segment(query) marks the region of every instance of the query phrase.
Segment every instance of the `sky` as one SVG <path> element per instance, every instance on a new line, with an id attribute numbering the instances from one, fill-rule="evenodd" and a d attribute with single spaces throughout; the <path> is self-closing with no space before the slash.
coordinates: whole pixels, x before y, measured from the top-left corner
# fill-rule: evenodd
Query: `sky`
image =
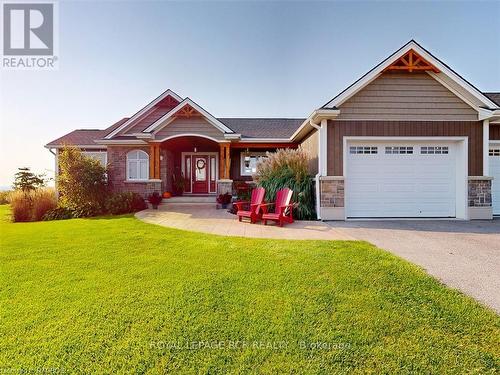
<path id="1" fill-rule="evenodd" d="M 500 92 L 500 1 L 444 2 L 334 2 L 248 2 L 84 1 L 60 1 L 59 6 L 59 69 L 54 71 L 0 71 L 0 186 L 11 185 L 16 168 L 26 166 L 53 176 L 54 158 L 43 145 L 75 129 L 86 128 L 105 128 L 120 119 L 133 114 L 169 87 L 183 97 L 190 97 L 216 117 L 306 117 L 408 41 L 414 39 L 481 90 Z"/>

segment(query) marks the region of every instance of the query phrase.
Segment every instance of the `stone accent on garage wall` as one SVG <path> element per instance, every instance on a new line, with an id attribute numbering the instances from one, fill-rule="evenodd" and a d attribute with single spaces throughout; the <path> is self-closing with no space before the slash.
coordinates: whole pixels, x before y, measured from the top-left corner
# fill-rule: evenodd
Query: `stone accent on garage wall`
<path id="1" fill-rule="evenodd" d="M 479 176 L 479 177 L 470 176 L 468 179 L 468 200 L 469 220 L 491 220 L 493 216 L 492 209 L 492 178 L 490 177 Z"/>
<path id="2" fill-rule="evenodd" d="M 344 207 L 344 181 L 343 177 L 320 177 L 320 207 Z"/>
<path id="3" fill-rule="evenodd" d="M 146 146 L 133 145 L 135 146 L 108 146 L 108 180 L 111 186 L 111 189 L 116 192 L 134 192 L 139 194 L 145 198 L 150 194 L 156 191 L 161 194 L 163 191 L 162 180 L 152 180 L 141 182 L 126 181 L 126 155 L 129 151 L 138 149 L 147 152 L 149 155 L 149 148 Z M 166 163 L 166 156 L 165 154 L 161 163 Z M 162 179 L 167 170 L 163 169 Z M 161 169 L 163 168 L 161 164 Z"/>
<path id="4" fill-rule="evenodd" d="M 492 207 L 492 196 L 491 192 L 492 186 L 492 182 L 491 178 L 487 177 L 469 177 L 468 186 L 468 203 L 469 207 Z"/>
<path id="5" fill-rule="evenodd" d="M 344 207 L 345 203 L 345 184 L 343 176 L 324 176 L 320 178 L 320 214 L 321 220 L 345 220 L 345 215 Z"/>

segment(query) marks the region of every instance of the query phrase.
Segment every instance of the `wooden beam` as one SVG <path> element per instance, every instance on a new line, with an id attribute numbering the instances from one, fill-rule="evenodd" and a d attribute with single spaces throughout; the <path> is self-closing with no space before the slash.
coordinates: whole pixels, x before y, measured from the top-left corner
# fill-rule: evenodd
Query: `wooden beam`
<path id="1" fill-rule="evenodd" d="M 150 143 L 149 160 L 149 179 L 154 178 L 155 171 L 154 167 L 155 165 L 154 161 L 155 145 L 152 143 Z"/>
<path id="2" fill-rule="evenodd" d="M 219 179 L 224 179 L 224 172 L 225 168 L 224 155 L 225 147 L 223 143 L 219 144 L 220 148 L 219 157 Z"/>
<path id="3" fill-rule="evenodd" d="M 231 144 L 229 142 L 226 146 L 226 156 L 225 160 L 226 164 L 226 172 L 225 176 L 226 179 L 230 179 L 230 164 L 231 160 L 230 155 L 230 148 Z"/>
<path id="4" fill-rule="evenodd" d="M 160 179 L 160 144 L 158 144 L 156 145 L 155 156 L 155 179 Z"/>

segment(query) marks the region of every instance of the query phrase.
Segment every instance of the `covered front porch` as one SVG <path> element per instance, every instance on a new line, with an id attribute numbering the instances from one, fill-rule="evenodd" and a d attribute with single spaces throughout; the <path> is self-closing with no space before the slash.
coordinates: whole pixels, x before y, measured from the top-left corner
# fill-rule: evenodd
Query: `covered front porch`
<path id="1" fill-rule="evenodd" d="M 149 180 L 156 183 L 161 193 L 170 192 L 174 195 L 197 196 L 214 196 L 225 193 L 236 194 L 239 187 L 252 184 L 252 176 L 255 172 L 258 160 L 266 155 L 266 152 L 275 152 L 278 148 L 297 147 L 289 143 L 266 143 L 232 142 L 218 140 L 207 136 L 181 134 L 158 141 L 149 141 Z"/>

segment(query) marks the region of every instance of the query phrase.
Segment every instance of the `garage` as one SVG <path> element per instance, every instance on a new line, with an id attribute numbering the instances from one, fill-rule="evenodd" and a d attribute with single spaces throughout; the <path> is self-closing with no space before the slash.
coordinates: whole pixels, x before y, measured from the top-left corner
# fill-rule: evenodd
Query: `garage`
<path id="1" fill-rule="evenodd" d="M 465 218 L 466 200 L 465 196 L 466 172 L 465 142 L 428 140 L 416 141 L 351 141 L 345 143 L 344 154 L 346 177 L 345 208 L 346 218 Z"/>
<path id="2" fill-rule="evenodd" d="M 490 176 L 494 178 L 492 182 L 492 197 L 493 215 L 500 215 L 500 144 L 490 145 L 489 154 L 489 160 Z"/>

